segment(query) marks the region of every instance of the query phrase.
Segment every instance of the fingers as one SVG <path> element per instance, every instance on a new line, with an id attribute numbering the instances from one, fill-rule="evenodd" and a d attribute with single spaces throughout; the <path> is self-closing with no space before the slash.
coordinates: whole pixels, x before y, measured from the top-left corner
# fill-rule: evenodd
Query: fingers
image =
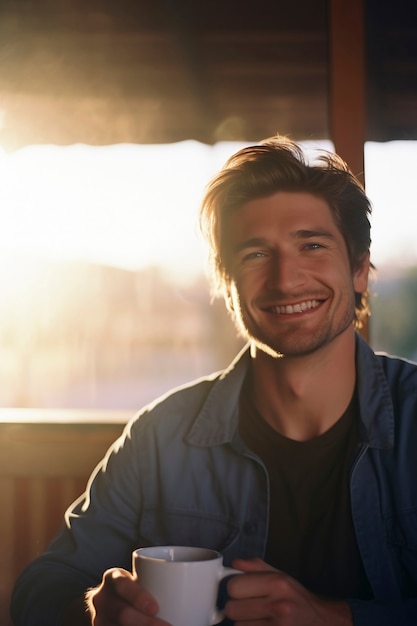
<path id="1" fill-rule="evenodd" d="M 247 572 L 275 571 L 278 571 L 270 565 L 266 563 L 260 558 L 253 558 L 251 559 L 237 559 L 233 560 L 232 566 L 237 569 Z"/>
<path id="2" fill-rule="evenodd" d="M 225 613 L 237 626 L 257 626 L 258 622 L 263 620 L 271 624 L 276 624 L 280 626 L 305 626 L 306 624 L 352 626 L 353 622 L 350 608 L 347 602 L 325 600 L 314 595 L 297 581 L 283 572 L 266 566 L 261 560 L 233 562 L 236 567 L 245 571 L 244 575 L 231 578 L 228 583 L 229 600 L 226 604 Z"/>
<path id="3" fill-rule="evenodd" d="M 113 593 L 135 609 L 143 613 L 150 615 L 155 615 L 158 611 L 158 605 L 153 596 L 142 587 L 133 577 L 130 573 L 124 570 L 117 569 L 115 570 L 110 570 L 106 573 L 104 578 L 108 578 L 108 583 Z"/>
<path id="4" fill-rule="evenodd" d="M 239 568 L 246 570 L 244 575 L 232 578 L 228 583 L 229 600 L 226 605 L 225 612 L 230 619 L 237 623 L 246 621 L 252 626 L 259 620 L 278 621 L 282 625 L 290 623 L 286 620 L 306 604 L 304 596 L 307 592 L 298 582 L 284 573 L 269 566 L 260 559 L 239 562 Z"/>
<path id="5" fill-rule="evenodd" d="M 155 600 L 134 578 L 128 571 L 121 569 L 109 569 L 103 576 L 102 583 L 96 588 L 87 593 L 87 602 L 89 606 L 93 626 L 108 626 L 112 625 L 125 626 L 150 626 L 161 622 L 155 618 L 158 611 L 158 606 Z"/>
<path id="6" fill-rule="evenodd" d="M 235 623 L 243 622 L 253 624 L 259 620 L 264 624 L 266 620 L 271 620 L 271 618 L 276 616 L 276 607 L 274 607 L 275 602 L 271 602 L 266 598 L 262 597 L 260 598 L 252 598 L 237 600 L 229 600 L 226 605 L 225 610 L 225 615 Z"/>
<path id="7" fill-rule="evenodd" d="M 236 576 L 230 579 L 227 586 L 229 596 L 231 599 L 238 600 L 249 598 L 255 598 L 276 597 L 285 597 L 288 592 L 288 588 L 290 579 L 285 575 L 275 570 L 260 571 L 248 572 L 241 576 Z"/>
<path id="8" fill-rule="evenodd" d="M 232 566 L 244 572 L 245 576 L 237 576 L 230 579 L 228 583 L 228 592 L 231 597 L 236 599 L 241 598 L 257 596 L 264 596 L 271 592 L 269 588 L 278 578 L 288 579 L 286 575 L 269 565 L 259 558 L 251 559 L 237 559 L 233 561 Z"/>

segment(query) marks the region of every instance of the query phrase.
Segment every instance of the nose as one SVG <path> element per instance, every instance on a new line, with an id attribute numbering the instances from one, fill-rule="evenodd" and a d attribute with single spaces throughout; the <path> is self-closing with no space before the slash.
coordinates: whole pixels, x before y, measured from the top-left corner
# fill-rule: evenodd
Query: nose
<path id="1" fill-rule="evenodd" d="M 297 256 L 289 253 L 279 253 L 272 255 L 269 271 L 267 284 L 269 289 L 277 290 L 283 293 L 288 293 L 300 288 L 305 284 L 305 273 Z"/>

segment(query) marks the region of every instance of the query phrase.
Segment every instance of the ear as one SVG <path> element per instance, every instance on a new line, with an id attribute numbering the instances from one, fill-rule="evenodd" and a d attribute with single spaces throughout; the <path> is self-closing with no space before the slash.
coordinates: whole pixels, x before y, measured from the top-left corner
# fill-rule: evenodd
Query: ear
<path id="1" fill-rule="evenodd" d="M 354 289 L 356 293 L 363 293 L 367 291 L 368 287 L 368 282 L 370 267 L 370 251 L 364 254 L 360 261 L 359 261 L 353 274 L 353 279 Z"/>

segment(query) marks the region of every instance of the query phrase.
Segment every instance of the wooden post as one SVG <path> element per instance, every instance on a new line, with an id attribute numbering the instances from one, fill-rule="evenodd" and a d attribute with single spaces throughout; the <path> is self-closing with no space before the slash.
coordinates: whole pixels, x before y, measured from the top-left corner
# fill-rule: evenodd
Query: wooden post
<path id="1" fill-rule="evenodd" d="M 363 180 L 364 172 L 364 146 L 366 135 L 365 84 L 365 64 L 364 19 L 363 0 L 329 0 L 329 99 L 330 133 L 336 152 L 347 161 L 354 174 Z"/>
<path id="2" fill-rule="evenodd" d="M 366 83 L 365 60 L 365 29 L 363 0 L 329 0 L 329 99 L 330 135 L 336 151 L 348 164 L 353 173 L 365 184 L 364 159 L 364 146 L 366 138 L 366 100 L 365 87 Z M 367 323 L 361 331 L 365 339 L 369 341 L 369 328 Z"/>

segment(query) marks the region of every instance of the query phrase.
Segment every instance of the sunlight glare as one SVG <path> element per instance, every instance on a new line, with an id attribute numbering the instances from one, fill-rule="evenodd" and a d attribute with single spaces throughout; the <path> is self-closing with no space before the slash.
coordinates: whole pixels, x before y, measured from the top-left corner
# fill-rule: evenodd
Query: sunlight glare
<path id="1" fill-rule="evenodd" d="M 133 270 L 159 265 L 178 282 L 188 282 L 205 270 L 205 250 L 198 231 L 198 210 L 205 184 L 231 154 L 245 144 L 239 143 L 224 143 L 208 146 L 195 141 L 185 141 L 175 144 L 142 146 L 123 144 L 101 147 L 81 145 L 61 146 L 29 146 L 12 153 L 0 152 L 0 214 L 1 218 L 0 249 L 23 253 L 33 253 L 47 259 L 76 259 Z M 417 180 L 412 169 L 416 161 L 417 142 L 392 142 L 387 144 L 368 143 L 365 148 L 367 192 L 374 204 L 372 256 L 378 265 L 402 261 L 411 262 L 417 258 L 417 245 L 411 224 L 416 210 Z M 322 147 L 332 149 L 330 142 L 302 142 L 308 147 Z M 13 270 L 9 267 L 8 280 L 13 283 Z"/>
<path id="2" fill-rule="evenodd" d="M 8 155 L 3 155 L 1 166 L 2 185 L 0 191 L 2 226 L 0 240 L 2 248 L 38 253 L 51 258 L 83 259 L 133 270 L 152 265 L 161 265 L 184 280 L 202 270 L 203 265 L 201 245 L 197 232 L 197 211 L 207 174 L 207 147 L 193 141 L 162 147 L 119 145 L 101 148 L 79 145 L 66 147 L 52 146 L 31 146 Z"/>
<path id="3" fill-rule="evenodd" d="M 368 142 L 365 146 L 366 191 L 371 200 L 373 207 L 371 222 L 372 229 L 371 234 L 372 238 L 371 253 L 372 259 L 376 266 L 397 267 L 407 266 L 417 262 L 417 242 L 415 217 L 417 213 L 417 178 L 415 173 L 417 161 L 417 141 L 394 141 L 386 143 Z"/>
<path id="4" fill-rule="evenodd" d="M 81 145 L 63 146 L 29 146 L 12 153 L 0 152 L 0 288 L 2 296 L 0 315 L 0 374 L 4 383 L 0 391 L 0 406 L 77 407 L 138 407 L 178 384 L 227 365 L 237 350 L 235 331 L 223 307 L 211 307 L 207 281 L 202 276 L 206 268 L 206 251 L 198 231 L 198 211 L 205 186 L 230 155 L 245 145 L 241 143 L 208 145 L 190 141 L 160 146 L 117 145 L 101 147 Z M 395 264 L 417 262 L 417 248 L 414 225 L 417 197 L 417 180 L 412 169 L 416 161 L 417 141 L 366 145 L 366 187 L 374 208 L 372 219 L 372 259 L 381 275 Z M 329 142 L 302 142 L 306 148 L 334 149 Z M 219 342 L 212 341 L 214 329 L 222 337 Z"/>

